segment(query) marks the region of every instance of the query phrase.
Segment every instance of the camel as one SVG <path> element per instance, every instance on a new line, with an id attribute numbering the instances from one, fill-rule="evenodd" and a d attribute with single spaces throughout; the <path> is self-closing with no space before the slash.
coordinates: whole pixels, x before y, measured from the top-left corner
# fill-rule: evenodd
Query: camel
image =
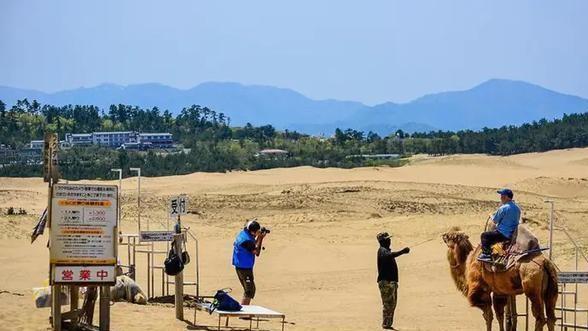
<path id="1" fill-rule="evenodd" d="M 480 246 L 474 249 L 467 235 L 457 228 L 453 228 L 442 236 L 448 248 L 447 256 L 452 277 L 457 288 L 468 300 L 471 306 L 481 309 L 486 323 L 487 331 L 491 331 L 493 318 L 492 305 L 496 311 L 501 331 L 503 331 L 504 309 L 508 301 L 512 302 L 511 307 L 515 306 L 514 300 L 506 300 L 520 294 L 525 294 L 531 303 L 532 313 L 535 318 L 535 331 L 542 331 L 546 323 L 549 331 L 554 331 L 556 322 L 555 309 L 558 293 L 557 272 L 552 262 L 540 253 L 520 259 L 514 266 L 506 271 L 495 273 L 487 270 L 481 261 L 476 260 L 482 250 Z"/>

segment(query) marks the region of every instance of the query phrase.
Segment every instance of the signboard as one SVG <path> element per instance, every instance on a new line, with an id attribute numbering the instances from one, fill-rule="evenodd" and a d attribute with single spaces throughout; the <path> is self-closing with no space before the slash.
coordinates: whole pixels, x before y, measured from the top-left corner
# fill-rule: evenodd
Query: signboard
<path id="1" fill-rule="evenodd" d="M 140 236 L 140 242 L 154 242 L 169 241 L 173 241 L 174 235 L 175 233 L 171 231 L 141 231 Z"/>
<path id="2" fill-rule="evenodd" d="M 558 272 L 558 282 L 561 283 L 588 283 L 588 272 Z"/>
<path id="3" fill-rule="evenodd" d="M 52 264 L 71 265 L 116 265 L 116 240 L 118 204 L 117 186 L 104 185 L 54 184 L 51 202 L 51 224 L 50 247 L 50 260 Z"/>
<path id="4" fill-rule="evenodd" d="M 183 215 L 187 214 L 187 196 L 185 195 L 180 195 L 176 197 L 172 197 L 170 200 L 169 209 L 169 214 L 170 218 L 175 218 L 179 215 Z"/>
<path id="5" fill-rule="evenodd" d="M 54 283 L 115 283 L 115 266 L 54 266 L 53 271 L 53 279 Z"/>

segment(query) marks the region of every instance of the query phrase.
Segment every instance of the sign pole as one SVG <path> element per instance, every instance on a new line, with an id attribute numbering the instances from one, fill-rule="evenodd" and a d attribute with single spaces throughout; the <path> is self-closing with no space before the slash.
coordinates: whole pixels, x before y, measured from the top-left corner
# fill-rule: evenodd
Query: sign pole
<path id="1" fill-rule="evenodd" d="M 100 313 L 100 320 L 99 331 L 110 331 L 110 286 L 100 286 L 100 301 L 99 305 L 100 305 L 99 309 Z"/>
<path id="2" fill-rule="evenodd" d="M 53 331 L 61 331 L 61 304 L 60 300 L 61 294 L 61 285 L 55 284 L 52 287 L 51 295 L 52 297 L 52 315 Z"/>
<path id="3" fill-rule="evenodd" d="M 178 273 L 175 277 L 175 301 L 176 319 L 180 320 L 184 320 L 183 309 L 183 271 Z M 175 235 L 175 239 L 174 242 L 176 254 L 179 254 L 181 257 L 182 240 L 183 235 L 180 233 Z"/>
<path id="4" fill-rule="evenodd" d="M 52 219 L 51 214 L 53 190 L 53 184 L 57 183 L 59 179 L 58 164 L 58 160 L 57 156 L 58 150 L 58 136 L 54 133 L 46 133 L 44 139 L 44 181 L 48 183 L 48 203 L 47 216 L 50 234 L 52 230 Z M 61 313 L 61 286 L 50 281 L 52 298 L 51 311 L 51 318 L 53 330 L 57 331 L 61 331 L 62 320 Z M 53 271 L 50 263 L 49 275 L 51 281 Z M 51 251 L 51 240 L 49 248 Z"/>
<path id="5" fill-rule="evenodd" d="M 169 218 L 176 218 L 174 241 L 173 243 L 175 252 L 180 256 L 182 256 L 182 244 L 186 234 L 182 232 L 181 223 L 181 215 L 186 214 L 187 212 L 187 199 L 185 195 L 170 198 L 169 213 Z M 183 270 L 175 276 L 175 297 L 176 319 L 182 320 L 184 319 L 183 310 L 183 292 L 184 288 L 183 275 Z"/>

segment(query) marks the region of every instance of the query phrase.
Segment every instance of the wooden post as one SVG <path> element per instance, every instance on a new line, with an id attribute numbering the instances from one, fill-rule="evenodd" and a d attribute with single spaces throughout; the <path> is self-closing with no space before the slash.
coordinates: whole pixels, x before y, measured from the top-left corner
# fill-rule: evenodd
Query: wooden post
<path id="1" fill-rule="evenodd" d="M 147 298 L 148 300 L 152 298 L 151 291 L 151 283 L 150 279 L 151 275 L 151 259 L 150 257 L 153 252 L 152 250 L 148 250 L 146 255 L 147 261 Z"/>
<path id="2" fill-rule="evenodd" d="M 70 318 L 72 326 L 77 326 L 78 318 L 79 310 L 78 312 L 79 304 L 79 287 L 77 286 L 70 286 L 70 313 L 74 313 L 73 314 Z"/>
<path id="3" fill-rule="evenodd" d="M 77 309 L 78 309 L 79 293 L 79 287 L 77 286 L 71 286 L 70 289 L 70 310 L 73 311 Z"/>
<path id="4" fill-rule="evenodd" d="M 110 329 L 110 286 L 100 286 L 100 308 L 99 306 L 100 314 L 100 320 L 99 331 L 109 331 Z"/>
<path id="5" fill-rule="evenodd" d="M 57 151 L 58 153 L 58 138 L 56 134 L 52 133 L 46 133 L 44 139 L 44 181 L 48 183 L 48 202 L 47 217 L 50 232 L 52 229 L 52 223 L 51 215 L 53 188 L 53 184 L 57 183 L 59 179 L 58 164 Z M 57 331 L 61 331 L 62 318 L 61 313 L 61 286 L 53 283 L 53 272 L 50 261 L 50 283 L 54 285 L 51 286 L 52 301 L 51 308 L 51 314 L 53 330 Z"/>
<path id="6" fill-rule="evenodd" d="M 184 319 L 183 312 L 183 271 L 175 275 L 175 301 L 176 319 L 182 320 Z M 181 247 L 182 233 L 174 235 L 174 239 L 175 238 L 174 242 L 176 254 L 181 255 Z"/>
<path id="7" fill-rule="evenodd" d="M 61 324 L 61 302 L 60 298 L 61 294 L 61 286 L 57 284 L 52 286 L 52 290 L 51 294 L 52 298 L 52 322 L 54 331 L 62 331 Z"/>

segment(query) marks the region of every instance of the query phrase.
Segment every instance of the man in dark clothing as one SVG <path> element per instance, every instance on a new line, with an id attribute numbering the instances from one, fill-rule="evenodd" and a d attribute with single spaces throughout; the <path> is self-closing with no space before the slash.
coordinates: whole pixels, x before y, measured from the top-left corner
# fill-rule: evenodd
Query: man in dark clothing
<path id="1" fill-rule="evenodd" d="M 393 327 L 394 312 L 396 307 L 397 301 L 398 275 L 398 269 L 395 258 L 401 255 L 409 253 L 410 249 L 406 247 L 400 251 L 394 252 L 390 250 L 391 241 L 390 236 L 387 232 L 382 232 L 377 235 L 377 239 L 380 245 L 377 256 L 378 275 L 377 279 L 381 295 L 383 306 L 383 319 L 382 328 L 387 329 L 395 330 Z"/>

